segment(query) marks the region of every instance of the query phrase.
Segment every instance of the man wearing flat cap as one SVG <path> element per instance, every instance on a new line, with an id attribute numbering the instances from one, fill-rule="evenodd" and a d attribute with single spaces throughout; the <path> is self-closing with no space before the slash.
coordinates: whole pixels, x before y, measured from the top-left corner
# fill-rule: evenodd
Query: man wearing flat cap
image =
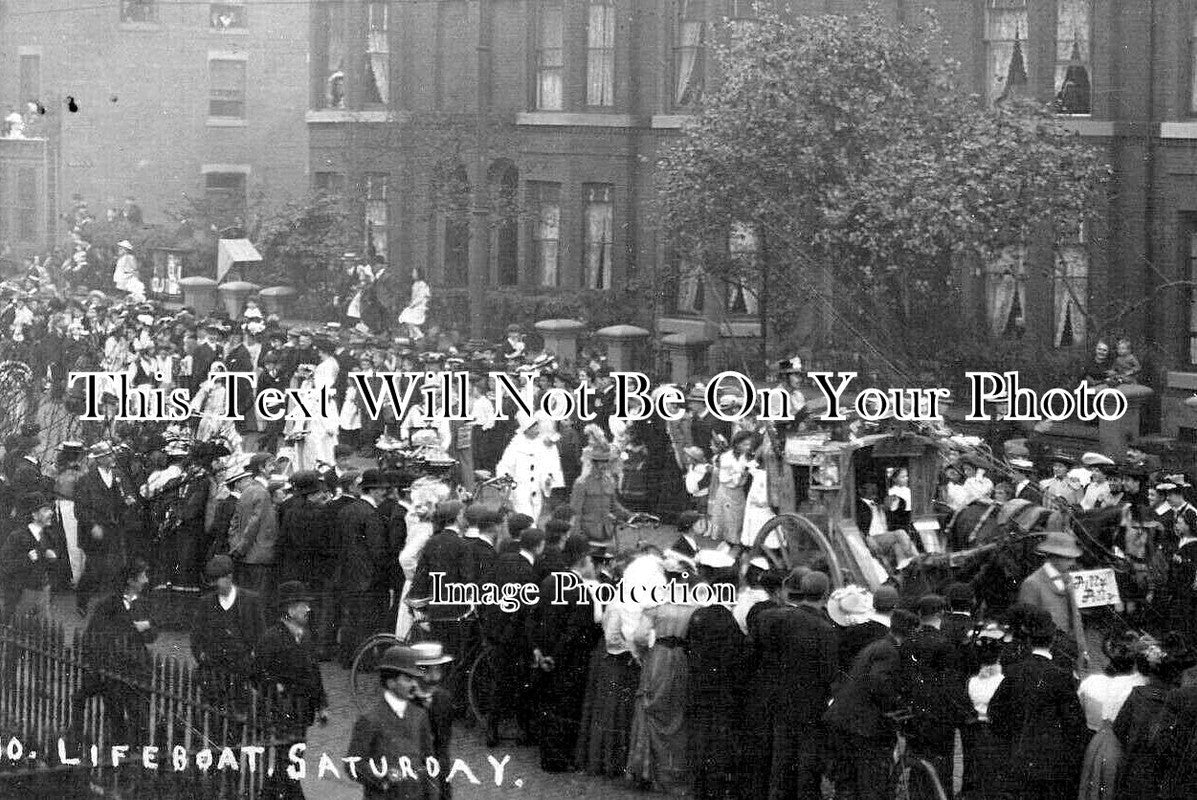
<path id="1" fill-rule="evenodd" d="M 784 606 L 762 612 L 758 624 L 760 652 L 757 687 L 766 717 L 760 723 L 762 733 L 773 742 L 766 797 L 819 797 L 822 770 L 818 747 L 823 738 L 821 717 L 827 706 L 838 667 L 838 641 L 836 629 L 824 609 L 831 583 L 825 573 L 810 570 L 792 573 L 785 582 L 789 600 Z"/>

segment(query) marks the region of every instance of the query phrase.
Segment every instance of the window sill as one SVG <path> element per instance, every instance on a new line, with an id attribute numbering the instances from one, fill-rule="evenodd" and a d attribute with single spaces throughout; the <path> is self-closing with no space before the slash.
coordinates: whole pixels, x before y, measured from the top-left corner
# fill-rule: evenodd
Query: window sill
<path id="1" fill-rule="evenodd" d="M 349 123 L 354 122 L 383 123 L 402 120 L 400 113 L 390 110 L 356 110 L 334 109 L 332 110 L 310 110 L 305 113 L 305 123 Z"/>
<path id="2" fill-rule="evenodd" d="M 224 35 L 245 36 L 249 35 L 249 30 L 246 28 L 232 28 L 228 29 L 212 28 L 208 29 L 210 34 L 217 35 Z"/>
<path id="3" fill-rule="evenodd" d="M 209 117 L 206 121 L 206 127 L 238 128 L 247 126 L 247 121 L 244 119 L 213 117 Z"/>
<path id="4" fill-rule="evenodd" d="M 119 25 L 119 30 L 124 31 L 161 31 L 163 26 L 160 22 L 121 22 Z"/>
<path id="5" fill-rule="evenodd" d="M 1111 137 L 1115 135 L 1115 126 L 1113 121 L 1094 120 L 1090 116 L 1076 115 L 1057 115 L 1054 120 L 1066 130 L 1083 136 L 1106 137 Z"/>
<path id="6" fill-rule="evenodd" d="M 515 124 L 524 126 L 561 127 L 634 128 L 643 126 L 642 120 L 635 116 L 627 114 L 592 113 L 579 113 L 551 111 L 517 112 Z"/>
<path id="7" fill-rule="evenodd" d="M 651 127 L 654 129 L 667 130 L 679 130 L 684 127 L 686 123 L 694 118 L 691 114 L 667 114 L 653 115 L 651 119 Z"/>
<path id="8" fill-rule="evenodd" d="M 1186 121 L 1182 122 L 1161 122 L 1159 134 L 1161 139 L 1183 139 L 1188 140 L 1197 139 L 1197 121 Z"/>

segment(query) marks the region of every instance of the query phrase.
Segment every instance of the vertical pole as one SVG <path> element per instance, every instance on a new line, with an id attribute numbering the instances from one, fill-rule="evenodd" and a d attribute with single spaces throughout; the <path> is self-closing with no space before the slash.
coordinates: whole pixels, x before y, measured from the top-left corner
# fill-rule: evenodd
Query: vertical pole
<path id="1" fill-rule="evenodd" d="M 472 209 L 470 227 L 468 290 L 471 338 L 480 339 L 485 335 L 485 302 L 486 288 L 489 281 L 489 224 L 490 214 L 487 179 L 486 119 L 491 105 L 492 54 L 491 50 L 492 8 L 490 0 L 479 0 L 478 14 L 477 65 L 477 103 L 475 125 L 475 137 L 476 164 L 472 189 Z"/>

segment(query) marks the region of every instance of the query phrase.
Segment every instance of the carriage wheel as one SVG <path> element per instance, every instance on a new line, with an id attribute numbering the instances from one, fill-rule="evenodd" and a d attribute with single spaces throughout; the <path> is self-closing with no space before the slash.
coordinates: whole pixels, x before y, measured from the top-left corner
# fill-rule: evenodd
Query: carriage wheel
<path id="1" fill-rule="evenodd" d="M 799 565 L 811 566 L 819 558 L 825 560 L 833 588 L 837 588 L 843 585 L 840 561 L 828 537 L 807 517 L 797 514 L 780 514 L 768 521 L 758 532 L 753 548 L 753 554 L 763 555 L 773 567 L 787 572 Z"/>

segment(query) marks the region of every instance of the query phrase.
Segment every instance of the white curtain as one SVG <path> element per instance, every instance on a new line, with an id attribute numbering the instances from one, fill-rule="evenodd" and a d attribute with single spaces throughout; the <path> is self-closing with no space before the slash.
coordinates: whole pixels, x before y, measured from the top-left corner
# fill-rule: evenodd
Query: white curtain
<path id="1" fill-rule="evenodd" d="M 1017 296 L 1019 308 L 1025 310 L 1025 246 L 1012 246 L 1006 248 L 991 262 L 987 265 L 986 298 L 992 335 L 1002 337 L 1009 325 L 1011 312 Z"/>
<path id="2" fill-rule="evenodd" d="M 611 277 L 610 253 L 613 240 L 613 210 L 611 202 L 589 202 L 586 211 L 586 249 L 587 287 L 594 289 L 610 289 Z"/>
<path id="3" fill-rule="evenodd" d="M 1075 343 L 1084 339 L 1086 324 L 1086 309 L 1080 304 L 1087 301 L 1087 292 L 1089 265 L 1089 254 L 1083 245 L 1073 245 L 1057 249 L 1055 260 L 1054 298 L 1055 318 L 1054 342 L 1057 347 L 1067 344 L 1063 340 L 1066 324 L 1070 323 Z"/>
<path id="4" fill-rule="evenodd" d="M 683 18 L 680 24 L 679 59 L 677 70 L 677 84 L 675 90 L 675 101 L 679 106 L 694 101 L 696 72 L 700 54 L 704 22 L 687 20 Z"/>
<path id="5" fill-rule="evenodd" d="M 366 225 L 370 244 L 377 255 L 387 258 L 387 235 L 388 223 L 387 202 L 383 200 L 373 200 L 366 203 Z"/>
<path id="6" fill-rule="evenodd" d="M 390 99 L 389 90 L 389 47 L 387 34 L 385 30 L 379 31 L 371 30 L 368 35 L 368 47 L 367 51 L 369 66 L 379 98 L 383 104 L 388 104 Z"/>
<path id="7" fill-rule="evenodd" d="M 592 2 L 589 7 L 588 42 L 588 69 L 587 106 L 613 106 L 614 82 L 614 55 L 615 21 L 614 7 L 600 2 Z"/>
<path id="8" fill-rule="evenodd" d="M 558 251 L 559 247 L 560 207 L 554 204 L 541 206 L 536 232 L 536 238 L 540 260 L 539 269 L 539 285 L 554 287 L 559 285 L 558 265 L 559 261 Z"/>
<path id="9" fill-rule="evenodd" d="M 547 5 L 541 9 L 538 48 L 537 109 L 542 110 L 563 110 L 563 14 L 561 5 Z"/>
<path id="10" fill-rule="evenodd" d="M 705 284 L 703 272 L 698 268 L 683 264 L 679 272 L 679 282 L 677 303 L 679 312 L 700 313 L 704 307 Z"/>
<path id="11" fill-rule="evenodd" d="M 1014 51 L 1014 42 L 1016 37 L 1021 40 L 1025 65 L 1029 71 L 1032 65 L 1027 57 L 1028 12 L 1026 6 L 1010 8 L 986 7 L 986 34 L 988 81 L 988 97 L 991 102 L 996 101 L 1004 93 L 1006 81 Z"/>

